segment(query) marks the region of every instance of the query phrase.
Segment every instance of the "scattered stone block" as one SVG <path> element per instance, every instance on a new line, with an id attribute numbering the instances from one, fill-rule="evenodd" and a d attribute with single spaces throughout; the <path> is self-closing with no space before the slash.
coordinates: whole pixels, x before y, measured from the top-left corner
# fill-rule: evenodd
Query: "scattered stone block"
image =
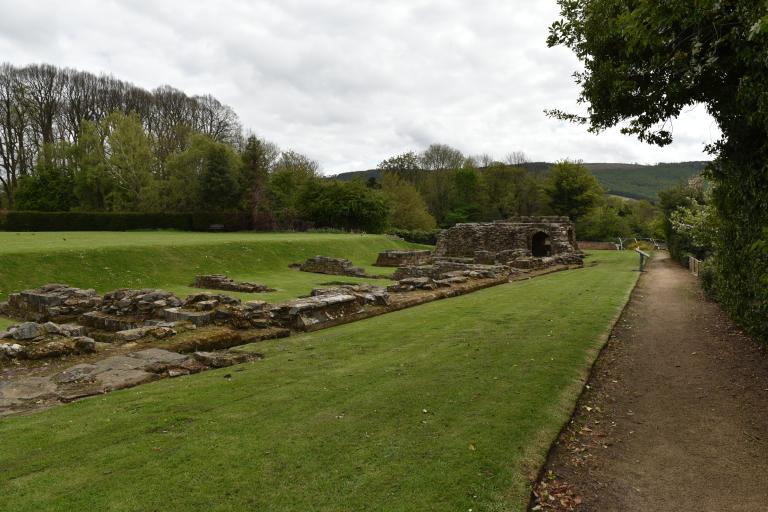
<path id="1" fill-rule="evenodd" d="M 250 293 L 257 293 L 272 292 L 276 290 L 261 284 L 248 282 L 237 282 L 226 276 L 221 274 L 212 274 L 210 275 L 204 275 L 196 276 L 195 280 L 192 286 L 198 288 L 241 292 Z"/>
<path id="2" fill-rule="evenodd" d="M 317 256 L 308 259 L 300 265 L 299 269 L 304 272 L 308 272 L 332 275 L 339 275 L 355 277 L 366 277 L 365 269 L 353 266 L 352 262 L 346 259 L 321 256 Z"/>
<path id="3" fill-rule="evenodd" d="M 208 367 L 215 368 L 220 368 L 227 367 L 247 362 L 253 359 L 253 356 L 244 353 L 222 352 L 195 352 L 193 355 L 196 360 Z"/>
<path id="4" fill-rule="evenodd" d="M 214 311 L 194 311 L 184 310 L 179 307 L 169 308 L 164 310 L 164 316 L 166 320 L 176 322 L 188 322 L 198 327 L 200 327 L 212 324 L 214 320 Z"/>
<path id="5" fill-rule="evenodd" d="M 14 339 L 19 340 L 29 340 L 45 335 L 46 331 L 41 325 L 34 322 L 24 322 L 10 331 Z"/>
<path id="6" fill-rule="evenodd" d="M 94 310 L 100 307 L 102 299 L 93 289 L 81 289 L 62 284 L 52 283 L 39 288 L 26 290 L 10 295 L 7 303 L 0 304 L 0 312 L 10 317 L 39 322 L 44 322 L 50 320 L 62 320 L 73 319 L 86 312 Z"/>
<path id="7" fill-rule="evenodd" d="M 427 250 L 387 250 L 379 254 L 375 265 L 382 267 L 419 266 L 418 265 L 428 264 L 431 261 L 432 255 L 431 251 Z"/>

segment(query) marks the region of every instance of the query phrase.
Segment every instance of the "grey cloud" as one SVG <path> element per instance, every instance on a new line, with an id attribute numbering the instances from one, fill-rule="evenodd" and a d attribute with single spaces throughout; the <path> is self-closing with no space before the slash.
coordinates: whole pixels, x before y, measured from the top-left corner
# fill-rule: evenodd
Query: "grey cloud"
<path id="1" fill-rule="evenodd" d="M 613 130 L 597 136 L 544 116 L 544 108 L 576 109 L 578 90 L 570 77 L 579 64 L 568 50 L 546 48 L 547 26 L 557 17 L 557 3 L 516 0 L 355 0 L 222 0 L 217 2 L 134 0 L 122 2 L 90 0 L 66 3 L 44 0 L 20 4 L 11 0 L 0 0 L 0 50 L 4 59 L 15 63 L 44 62 L 108 73 L 150 88 L 166 83 L 192 94 L 210 93 L 239 112 L 244 125 L 264 137 L 318 159 L 327 173 L 368 168 L 394 153 L 422 149 L 432 141 L 452 144 L 468 154 L 489 153 L 500 157 L 511 150 L 523 150 L 534 159 L 549 160 L 568 157 L 588 161 L 631 161 L 648 162 L 705 158 L 702 142 L 712 142 L 719 132 L 700 108 L 675 123 L 676 144 L 664 149 L 648 147 Z"/>

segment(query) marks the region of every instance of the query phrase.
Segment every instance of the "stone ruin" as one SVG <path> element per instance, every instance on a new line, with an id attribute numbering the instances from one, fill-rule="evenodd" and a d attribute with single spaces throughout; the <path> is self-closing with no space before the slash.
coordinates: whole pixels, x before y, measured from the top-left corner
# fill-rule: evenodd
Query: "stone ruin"
<path id="1" fill-rule="evenodd" d="M 10 327 L 6 332 L 0 332 L 0 361 L 14 359 L 28 359 L 33 360 L 75 354 L 82 354 L 96 351 L 95 341 L 86 336 L 85 327 L 69 324 L 57 324 L 49 321 L 43 324 L 33 322 L 26 322 Z"/>
<path id="2" fill-rule="evenodd" d="M 298 267 L 300 271 L 333 275 L 339 275 L 353 277 L 366 277 L 366 273 L 364 269 L 353 266 L 352 262 L 346 259 L 321 256 L 318 256 L 308 259 Z"/>
<path id="3" fill-rule="evenodd" d="M 263 328 L 269 327 L 270 322 L 266 302 L 255 300 L 243 303 L 238 299 L 218 294 L 200 293 L 189 296 L 180 307 L 169 308 L 164 311 L 165 320 L 180 322 L 189 322 L 198 327 L 214 324 L 219 325 L 226 325 L 236 329 Z"/>
<path id="4" fill-rule="evenodd" d="M 237 282 L 226 276 L 221 274 L 212 274 L 210 275 L 201 275 L 196 277 L 192 287 L 205 289 L 253 293 L 272 292 L 276 290 L 261 284 L 248 282 Z"/>
<path id="5" fill-rule="evenodd" d="M 18 293 L 10 294 L 8 302 L 0 304 L 0 313 L 10 317 L 38 322 L 46 322 L 52 320 L 63 322 L 72 321 L 84 313 L 99 308 L 103 299 L 92 289 L 83 289 L 72 287 L 63 284 L 51 283 L 35 289 L 24 290 Z"/>
<path id="6" fill-rule="evenodd" d="M 408 267 L 399 267 L 392 277 L 399 282 L 387 288 L 393 292 L 407 292 L 417 290 L 432 290 L 450 287 L 454 285 L 466 283 L 471 280 L 486 279 L 507 279 L 514 271 L 507 266 L 499 265 L 488 265 L 465 263 L 450 261 L 437 261 L 433 264 Z"/>
<path id="7" fill-rule="evenodd" d="M 84 313 L 81 318 L 85 325 L 95 329 L 114 332 L 135 329 L 144 325 L 148 320 L 157 319 L 164 319 L 164 309 L 182 306 L 182 301 L 172 293 L 167 291 L 154 289 L 134 289 L 122 288 L 104 295 L 101 305 L 95 310 Z"/>
<path id="8" fill-rule="evenodd" d="M 279 326 L 301 331 L 305 331 L 364 311 L 364 305 L 381 305 L 385 306 L 389 304 L 389 295 L 384 288 L 365 284 L 360 285 L 346 285 L 329 288 L 320 288 L 312 290 L 311 296 L 290 301 L 274 306 L 271 311 L 271 316 L 274 322 Z"/>
<path id="9" fill-rule="evenodd" d="M 432 258 L 432 252 L 428 250 L 387 250 L 379 254 L 375 266 L 386 267 L 391 267 L 412 266 L 428 264 Z"/>
<path id="10" fill-rule="evenodd" d="M 435 251 L 435 258 L 452 260 L 463 263 L 502 264 L 516 268 L 533 269 L 558 264 L 583 264 L 583 254 L 578 250 L 573 223 L 566 217 L 550 216 L 548 217 L 517 217 L 507 220 L 490 223 L 470 223 L 458 224 L 444 231 L 439 235 Z"/>

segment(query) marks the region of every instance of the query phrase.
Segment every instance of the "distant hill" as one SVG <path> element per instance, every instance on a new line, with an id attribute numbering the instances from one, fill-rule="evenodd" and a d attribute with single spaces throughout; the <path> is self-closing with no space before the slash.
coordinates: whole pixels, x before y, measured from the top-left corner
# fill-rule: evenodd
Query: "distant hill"
<path id="1" fill-rule="evenodd" d="M 700 173 L 708 163 L 704 161 L 693 161 L 695 162 L 664 163 L 649 165 L 614 163 L 584 163 L 598 179 L 608 193 L 619 196 L 638 199 L 656 200 L 658 192 L 673 186 L 682 180 L 686 180 Z M 332 178 L 346 181 L 359 177 L 367 181 L 371 176 L 380 179 L 380 172 L 376 169 L 361 171 L 357 171 L 338 174 Z M 542 175 L 554 164 L 545 162 L 532 162 L 524 165 L 530 172 L 537 175 Z"/>

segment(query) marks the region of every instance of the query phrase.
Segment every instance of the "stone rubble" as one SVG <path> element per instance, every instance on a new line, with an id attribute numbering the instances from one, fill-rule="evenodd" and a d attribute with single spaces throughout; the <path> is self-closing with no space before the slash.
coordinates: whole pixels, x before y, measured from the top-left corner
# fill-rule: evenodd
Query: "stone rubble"
<path id="1" fill-rule="evenodd" d="M 18 293 L 11 294 L 7 302 L 0 304 L 0 313 L 9 317 L 38 322 L 54 321 L 66 321 L 73 320 L 83 313 L 94 310 L 100 307 L 102 299 L 93 289 L 80 289 L 63 284 L 51 283 L 38 288 L 25 290 Z"/>
<path id="2" fill-rule="evenodd" d="M 155 348 L 151 348 L 118 356 L 114 356 L 92 363 L 77 364 L 47 377 L 26 377 L 12 381 L 0 381 L 0 416 L 45 403 L 67 402 L 75 399 L 139 385 L 166 377 L 174 377 L 195 373 L 211 368 L 220 368 L 259 359 L 261 355 L 253 354 L 224 352 L 198 352 L 191 355 L 182 354 Z"/>
<path id="3" fill-rule="evenodd" d="M 308 259 L 298 267 L 300 271 L 332 275 L 338 275 L 354 277 L 366 277 L 365 269 L 354 267 L 351 261 L 346 259 L 321 256 L 318 256 Z"/>
<path id="4" fill-rule="evenodd" d="M 13 342 L 0 343 L 0 360 L 27 359 L 33 360 L 60 357 L 65 355 L 90 353 L 96 350 L 95 340 L 86 336 L 82 327 L 68 324 L 59 325 L 52 322 L 41 324 L 34 322 L 25 322 L 15 326 L 11 326 L 6 332 L 0 332 L 0 340 L 13 340 Z"/>
<path id="5" fill-rule="evenodd" d="M 237 282 L 226 276 L 221 274 L 212 274 L 210 275 L 201 275 L 196 277 L 192 287 L 207 289 L 239 292 L 254 293 L 272 292 L 276 290 L 261 284 L 248 282 Z"/>
<path id="6" fill-rule="evenodd" d="M 413 266 L 427 264 L 431 262 L 432 256 L 432 252 L 428 250 L 387 250 L 379 253 L 375 266 L 388 267 Z"/>

